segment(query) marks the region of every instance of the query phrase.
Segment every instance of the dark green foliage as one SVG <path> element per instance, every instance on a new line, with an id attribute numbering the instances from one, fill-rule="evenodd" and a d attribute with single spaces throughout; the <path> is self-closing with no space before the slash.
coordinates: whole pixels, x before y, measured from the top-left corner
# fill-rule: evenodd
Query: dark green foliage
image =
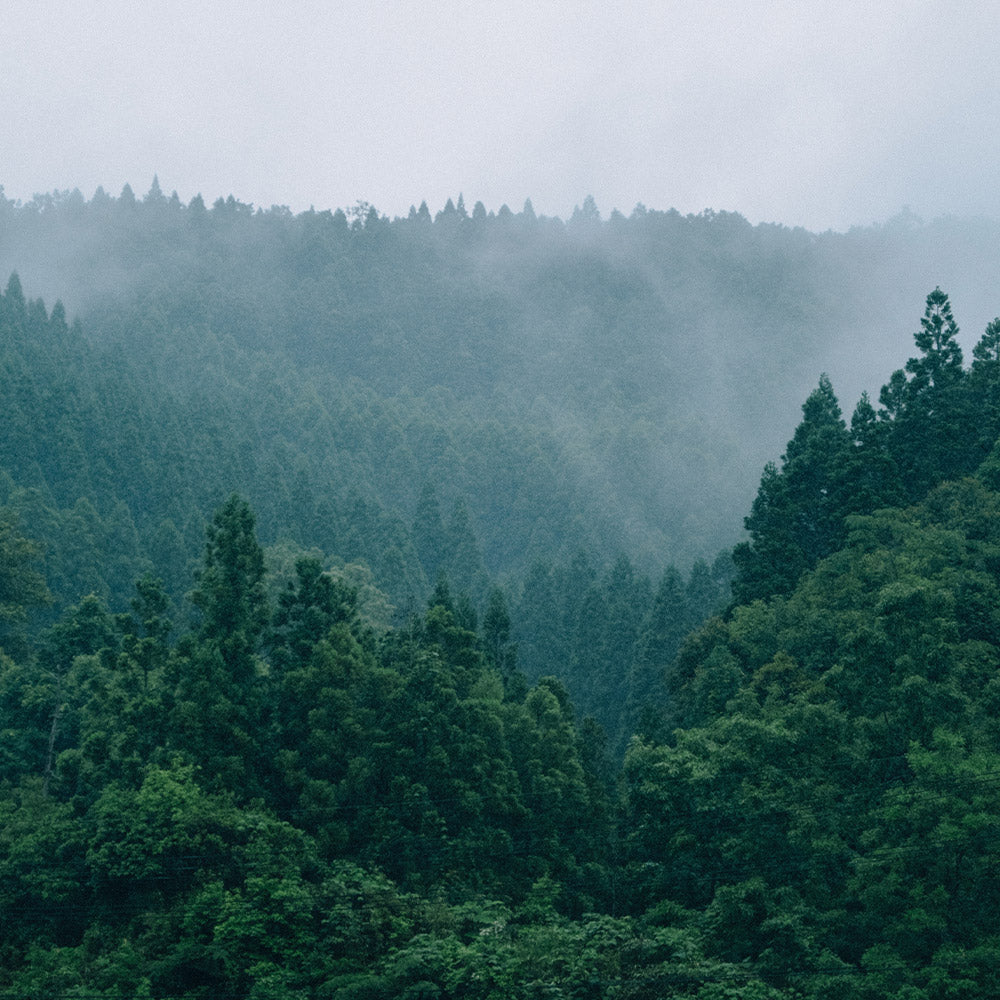
<path id="1" fill-rule="evenodd" d="M 904 372 L 896 371 L 879 396 L 885 417 L 892 421 L 891 448 L 908 500 L 918 500 L 934 483 L 971 471 L 984 456 L 969 450 L 975 439 L 970 434 L 978 418 L 970 407 L 964 384 L 966 374 L 962 366 L 962 353 L 957 341 L 958 331 L 947 296 L 938 288 L 928 295 L 920 330 L 913 335 L 921 356 L 908 360 Z"/>
<path id="2" fill-rule="evenodd" d="M 197 629 L 186 637 L 168 667 L 169 745 L 207 768 L 215 786 L 251 797 L 266 779 L 266 744 L 263 731 L 266 687 L 264 666 L 257 653 L 269 616 L 265 592 L 263 553 L 256 537 L 254 516 L 244 499 L 234 495 L 218 510 L 208 527 L 203 561 L 191 599 L 202 615 Z"/>
<path id="3" fill-rule="evenodd" d="M 989 773 L 997 727 L 991 718 L 997 641 L 989 609 L 997 592 L 998 496 L 971 480 L 938 488 L 920 508 L 851 519 L 847 547 L 819 564 L 789 596 L 736 609 L 727 623 L 716 620 L 689 644 L 674 680 L 687 727 L 668 744 L 636 743 L 627 760 L 634 845 L 644 893 L 667 895 L 686 906 L 703 907 L 713 951 L 728 960 L 753 962 L 767 979 L 775 969 L 796 970 L 809 995 L 822 995 L 824 975 L 868 976 L 869 990 L 892 979 L 921 998 L 954 959 L 955 949 L 980 954 L 991 939 L 990 876 L 977 872 L 977 858 L 994 853 L 994 815 L 977 794 Z M 719 689 L 723 663 L 731 677 L 724 704 L 710 702 L 700 692 Z M 989 991 L 992 973 L 974 963 L 969 970 L 978 991 Z M 984 909 L 973 919 L 976 895 Z"/>
<path id="4" fill-rule="evenodd" d="M 515 701 L 522 700 L 527 691 L 527 682 L 518 665 L 517 646 L 512 639 L 512 626 L 506 597 L 501 589 L 495 587 L 490 594 L 489 600 L 483 619 L 483 649 L 486 665 L 501 677 L 507 697 Z"/>
<path id="5" fill-rule="evenodd" d="M 803 419 L 784 453 L 780 471 L 772 463 L 766 467 L 750 514 L 744 521 L 751 538 L 733 550 L 737 573 L 733 591 L 737 604 L 792 590 L 803 572 L 837 549 L 845 536 L 844 516 L 855 509 L 844 494 L 843 472 L 852 443 L 830 382 L 825 376 L 803 406 Z"/>
<path id="6" fill-rule="evenodd" d="M 21 534 L 16 516 L 10 510 L 1 510 L 0 515 L 0 648 L 15 656 L 25 655 L 24 626 L 29 608 L 48 603 L 51 599 L 43 577 L 38 568 L 41 558 L 41 551 L 38 545 Z"/>
<path id="7" fill-rule="evenodd" d="M 214 514 L 193 593 L 201 618 L 173 645 L 169 599 L 155 577 L 139 579 L 130 615 L 111 616 L 94 596 L 65 613 L 33 656 L 21 664 L 5 658 L 0 675 L 0 699 L 7 714 L 0 786 L 0 915 L 5 927 L 0 963 L 0 995 L 48 993 L 73 980 L 93 991 L 155 996 L 258 995 L 392 995 L 421 983 L 468 983 L 468 995 L 486 995 L 477 975 L 454 964 L 487 960 L 498 983 L 517 984 L 536 960 L 504 952 L 511 907 L 526 899 L 525 918 L 542 926 L 611 898 L 603 863 L 611 838 L 611 774 L 597 729 L 578 737 L 566 689 L 552 678 L 528 692 L 515 669 L 506 602 L 494 591 L 481 638 L 442 580 L 423 619 L 378 641 L 358 618 L 356 592 L 303 556 L 270 615 L 264 596 L 264 566 L 249 506 L 235 495 Z M 581 971 L 605 959 L 580 955 Z"/>
<path id="8" fill-rule="evenodd" d="M 357 592 L 323 571 L 319 560 L 311 557 L 300 557 L 295 564 L 296 580 L 288 582 L 286 589 L 279 595 L 278 604 L 269 633 L 268 644 L 271 648 L 271 662 L 278 671 L 286 670 L 305 661 L 319 641 L 325 638 L 335 625 L 355 622 L 357 614 Z"/>
<path id="9" fill-rule="evenodd" d="M 219 647 L 228 668 L 238 674 L 237 681 L 245 681 L 249 671 L 249 659 L 258 644 L 268 618 L 264 581 L 264 565 L 263 552 L 256 538 L 255 517 L 244 500 L 234 494 L 216 514 L 207 529 L 207 540 L 202 568 L 197 575 L 197 585 L 191 596 L 192 603 L 201 611 L 200 636 L 209 643 Z"/>
<path id="10" fill-rule="evenodd" d="M 617 357 L 617 323 L 649 337 L 650 288 L 596 247 L 602 237 L 675 226 L 746 286 L 757 280 L 727 250 L 750 234 L 738 217 L 600 219 L 591 201 L 567 225 L 453 204 L 432 223 L 426 210 L 391 224 L 365 205 L 347 216 L 257 214 L 231 199 L 183 208 L 154 182 L 147 197 L 62 201 L 52 214 L 105 213 L 136 247 L 151 234 L 198 241 L 207 264 L 187 303 L 151 279 L 143 305 L 101 306 L 99 339 L 149 345 L 148 367 L 107 357 L 54 309 L 27 300 L 15 276 L 0 299 L 1 359 L 10 429 L 0 449 L 0 620 L 0 996 L 199 998 L 633 997 L 920 999 L 997 994 L 997 803 L 989 788 L 1000 763 L 1000 518 L 996 323 L 989 326 L 964 371 L 947 296 L 929 295 L 914 358 L 888 381 L 878 414 L 863 396 L 847 428 L 828 378 L 808 398 L 780 466 L 767 468 L 737 556 L 658 572 L 617 552 L 625 519 L 647 540 L 665 537 L 639 515 L 670 497 L 636 476 L 664 439 L 649 425 L 620 423 L 605 391 L 652 417 L 645 391 L 663 375 Z M 554 339 L 567 334 L 554 320 L 571 304 L 577 348 L 529 373 L 516 360 L 517 331 L 486 279 L 468 301 L 463 246 L 489 260 L 499 234 L 539 255 L 570 231 L 582 250 L 531 274 L 552 295 L 527 297 Z M 513 418 L 544 382 L 577 387 L 601 419 L 543 436 Z M 249 238 L 275 268 L 264 283 L 295 274 L 295 308 L 280 316 L 232 271 Z M 572 505 L 580 456 L 597 440 L 585 477 L 622 500 L 610 515 Z M 488 422 L 473 418 L 496 371 L 518 372 L 526 388 L 509 406 L 497 392 Z M 371 383 L 299 375 L 322 356 Z M 31 608 L 46 597 L 40 567 L 59 599 L 47 622 Z M 428 389 L 390 396 L 409 364 Z M 181 597 L 200 546 L 189 626 Z M 596 362 L 608 375 L 599 390 L 584 379 Z M 457 352 L 458 360 L 435 382 L 434 362 Z M 208 520 L 212 498 L 243 487 Z M 737 602 L 725 605 L 735 561 Z M 684 377 L 658 386 L 684 396 Z M 761 311 L 773 281 L 751 295 Z M 614 495 L 603 476 L 631 485 Z M 543 393 L 538 412 L 558 413 Z"/>
<path id="11" fill-rule="evenodd" d="M 664 682 L 667 668 L 675 659 L 685 636 L 708 615 L 709 608 L 700 614 L 692 608 L 689 593 L 679 572 L 672 565 L 664 572 L 645 621 L 639 641 L 636 659 L 631 668 L 626 713 L 631 725 L 625 735 L 630 736 L 638 731 L 647 732 L 659 726 L 663 709 Z"/>
<path id="12" fill-rule="evenodd" d="M 914 339 L 922 353 L 893 374 L 880 393 L 881 409 L 877 414 L 865 394 L 856 406 L 848 432 L 829 382 L 825 377 L 803 406 L 804 417 L 786 451 L 780 468 L 767 464 L 750 515 L 744 520 L 751 539 L 736 546 L 733 555 L 737 573 L 732 590 L 737 604 L 790 592 L 804 572 L 842 545 L 846 537 L 846 517 L 909 501 L 919 501 L 940 482 L 973 473 L 987 457 L 1000 430 L 996 400 L 997 371 L 993 359 L 997 331 L 990 325 L 974 352 L 974 366 L 966 372 L 948 297 L 938 288 L 928 295 L 924 317 Z"/>
<path id="13" fill-rule="evenodd" d="M 712 569 L 702 562 L 696 563 L 687 582 L 673 566 L 666 571 L 655 596 L 648 579 L 622 557 L 599 580 L 581 552 L 567 566 L 553 570 L 537 564 L 527 578 L 515 618 L 519 660 L 529 681 L 549 674 L 564 678 L 582 717 L 592 716 L 607 733 L 612 753 L 620 758 L 631 735 L 641 726 L 657 726 L 665 705 L 664 673 L 688 632 L 724 606 L 729 596 L 728 555 L 721 555 Z"/>
<path id="14" fill-rule="evenodd" d="M 973 349 L 973 361 L 967 377 L 970 398 L 966 406 L 974 415 L 970 432 L 970 449 L 975 455 L 985 456 L 990 453 L 1000 432 L 1000 331 L 1000 318 L 996 318 L 988 324 L 980 340 Z"/>

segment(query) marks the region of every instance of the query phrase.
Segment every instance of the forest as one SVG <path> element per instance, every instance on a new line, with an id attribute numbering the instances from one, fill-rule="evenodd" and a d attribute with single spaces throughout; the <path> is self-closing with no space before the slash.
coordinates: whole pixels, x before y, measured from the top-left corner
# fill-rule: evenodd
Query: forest
<path id="1" fill-rule="evenodd" d="M 61 998 L 625 998 L 917 1000 L 1000 994 L 1000 799 L 1000 318 L 964 348 L 944 281 L 951 276 L 972 311 L 983 309 L 992 225 L 908 219 L 839 235 L 751 226 L 738 216 L 636 211 L 603 219 L 589 198 L 568 222 L 456 203 L 389 221 L 369 206 L 324 214 L 165 197 L 156 181 L 147 196 L 65 193 L 0 204 L 0 394 L 0 997 Z M 857 398 L 849 419 L 841 409 L 831 372 Z M 911 289 L 932 264 L 942 278 Z"/>

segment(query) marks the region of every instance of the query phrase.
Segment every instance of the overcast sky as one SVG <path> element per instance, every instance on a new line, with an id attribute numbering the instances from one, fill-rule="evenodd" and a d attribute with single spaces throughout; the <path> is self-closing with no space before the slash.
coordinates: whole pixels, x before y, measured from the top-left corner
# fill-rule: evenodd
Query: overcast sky
<path id="1" fill-rule="evenodd" d="M 659 209 L 738 211 L 748 218 L 822 230 L 885 220 L 906 206 L 926 220 L 943 214 L 1000 213 L 1000 75 L 997 70 L 1000 5 L 991 2 L 726 0 L 722 2 L 601 2 L 406 0 L 327 0 L 160 2 L 5 0 L 0 35 L 0 182 L 8 198 L 28 200 L 34 193 L 79 188 L 89 199 L 99 184 L 116 196 L 127 181 L 141 197 L 156 173 L 165 192 L 211 200 L 230 194 L 260 207 L 346 208 L 363 199 L 392 217 L 425 199 L 434 213 L 451 197 L 519 210 L 528 196 L 539 214 L 566 216 L 590 193 L 605 217 L 614 207 L 628 214 L 638 202 Z"/>

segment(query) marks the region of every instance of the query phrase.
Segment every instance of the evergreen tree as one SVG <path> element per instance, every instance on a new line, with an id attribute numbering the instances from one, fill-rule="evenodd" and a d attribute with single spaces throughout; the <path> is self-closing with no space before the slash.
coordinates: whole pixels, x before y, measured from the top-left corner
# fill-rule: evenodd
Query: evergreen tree
<path id="1" fill-rule="evenodd" d="M 837 548 L 845 536 L 844 518 L 850 511 L 842 477 L 852 443 L 829 379 L 825 375 L 803 405 L 803 418 L 783 455 L 781 471 L 771 462 L 767 465 L 745 526 L 751 538 L 735 547 L 733 558 L 738 572 L 732 589 L 737 604 L 790 591 L 803 573 Z"/>
<path id="2" fill-rule="evenodd" d="M 976 414 L 975 435 L 979 453 L 984 457 L 988 455 L 1000 433 L 1000 316 L 988 324 L 982 336 L 973 349 L 973 360 L 968 379 L 968 409 Z"/>
<path id="3" fill-rule="evenodd" d="M 192 600 L 202 615 L 197 630 L 185 638 L 170 666 L 174 687 L 168 702 L 171 715 L 170 744 L 188 753 L 192 761 L 205 768 L 217 788 L 227 790 L 241 797 L 259 793 L 266 778 L 263 665 L 256 654 L 268 617 L 264 578 L 263 552 L 256 537 L 255 518 L 245 500 L 234 494 L 216 513 L 206 530 L 207 541 Z"/>
<path id="4" fill-rule="evenodd" d="M 881 507 L 894 506 L 903 502 L 905 497 L 898 469 L 889 449 L 890 425 L 879 420 L 867 394 L 863 393 L 852 416 L 850 431 L 853 447 L 849 452 L 843 473 L 844 481 L 845 506 L 850 513 L 867 514 Z"/>
<path id="5" fill-rule="evenodd" d="M 357 619 L 357 592 L 343 582 L 324 572 L 318 559 L 304 555 L 295 562 L 296 579 L 289 582 L 278 598 L 278 604 L 267 638 L 273 665 L 279 672 L 307 661 L 316 644 L 327 635 L 333 626 L 344 623 L 354 625 Z"/>
<path id="6" fill-rule="evenodd" d="M 976 447 L 978 435 L 973 431 L 980 417 L 969 407 L 964 385 L 965 373 L 962 366 L 962 352 L 957 340 L 959 329 L 953 317 L 948 296 L 938 287 L 928 295 L 920 330 L 914 334 L 915 343 L 922 355 L 907 361 L 904 371 L 895 371 L 880 395 L 883 419 L 891 420 L 889 450 L 900 472 L 901 483 L 909 500 L 918 501 L 937 483 L 972 471 L 985 455 Z"/>
<path id="7" fill-rule="evenodd" d="M 959 329 L 953 317 L 948 296 L 938 287 L 927 296 L 925 313 L 921 321 L 921 329 L 914 334 L 915 345 L 923 353 L 922 357 L 907 361 L 906 370 L 911 376 L 911 391 L 915 398 L 935 389 L 939 390 L 954 384 L 962 375 L 962 352 L 957 340 Z"/>
<path id="8" fill-rule="evenodd" d="M 638 650 L 629 678 L 626 715 L 631 724 L 626 739 L 637 732 L 650 733 L 658 730 L 661 723 L 666 692 L 665 682 L 667 669 L 677 655 L 683 639 L 697 623 L 692 616 L 686 587 L 679 571 L 672 565 L 662 575 L 639 637 Z"/>
<path id="9" fill-rule="evenodd" d="M 216 513 L 206 530 L 207 539 L 202 564 L 191 599 L 202 615 L 198 634 L 200 639 L 218 648 L 235 684 L 247 680 L 253 673 L 252 655 L 256 650 L 268 618 L 268 612 L 264 582 L 264 555 L 256 536 L 255 518 L 246 501 L 234 494 Z"/>
<path id="10" fill-rule="evenodd" d="M 472 525 L 471 517 L 467 505 L 460 499 L 455 502 L 446 535 L 446 560 L 444 565 L 449 581 L 458 593 L 467 595 L 476 604 L 485 593 L 488 578 L 483 562 L 482 553 Z"/>
<path id="11" fill-rule="evenodd" d="M 518 667 L 517 658 L 517 645 L 511 640 L 511 622 L 506 598 L 502 589 L 494 587 L 490 593 L 489 601 L 483 619 L 483 645 L 486 662 L 489 667 L 497 672 L 502 679 L 507 697 L 516 701 L 522 700 L 527 691 L 526 679 Z"/>
<path id="12" fill-rule="evenodd" d="M 26 638 L 24 629 L 29 609 L 48 603 L 51 598 L 43 576 L 38 568 L 42 554 L 38 545 L 21 534 L 16 515 L 11 510 L 1 510 L 0 515 L 0 649 L 15 657 L 22 657 L 26 652 Z"/>
<path id="13" fill-rule="evenodd" d="M 436 493 L 430 482 L 425 481 L 421 491 L 412 527 L 413 544 L 428 581 L 436 581 L 446 555 L 446 534 Z"/>

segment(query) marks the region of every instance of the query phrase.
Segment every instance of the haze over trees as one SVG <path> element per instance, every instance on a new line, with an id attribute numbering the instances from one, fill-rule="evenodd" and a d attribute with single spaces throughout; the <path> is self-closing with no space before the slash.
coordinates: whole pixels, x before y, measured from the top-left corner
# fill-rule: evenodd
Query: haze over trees
<path id="1" fill-rule="evenodd" d="M 933 242 L 976 247 L 987 225 L 897 223 L 841 236 L 750 226 L 737 216 L 636 212 L 602 221 L 591 200 L 567 223 L 458 203 L 391 222 L 364 205 L 348 213 L 258 212 L 231 199 L 184 206 L 154 186 L 146 197 L 61 194 L 20 206 L 0 199 L 0 258 L 13 266 L 0 302 L 0 505 L 0 995 L 7 997 L 478 997 L 905 998 L 985 996 L 998 992 L 996 767 L 1000 583 L 1000 320 L 989 322 L 968 356 L 943 284 L 905 304 L 913 357 L 892 359 L 846 417 L 831 374 L 841 351 L 882 353 L 864 338 L 899 295 L 873 301 L 878 276 L 906 270 Z M 73 311 L 33 296 L 59 282 Z M 779 403 L 796 392 L 801 409 L 782 429 Z"/>

